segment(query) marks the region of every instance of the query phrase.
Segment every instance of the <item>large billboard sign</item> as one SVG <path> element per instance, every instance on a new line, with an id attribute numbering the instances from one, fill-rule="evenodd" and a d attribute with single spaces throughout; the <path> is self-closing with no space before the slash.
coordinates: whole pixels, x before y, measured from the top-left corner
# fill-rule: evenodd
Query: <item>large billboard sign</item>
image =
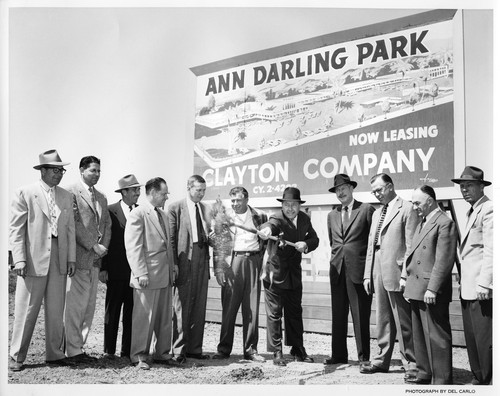
<path id="1" fill-rule="evenodd" d="M 390 173 L 399 189 L 409 189 L 426 182 L 435 188 L 450 187 L 455 170 L 454 107 L 455 85 L 453 11 L 421 13 L 409 20 L 395 20 L 351 31 L 342 32 L 222 61 L 192 69 L 197 77 L 194 154 L 195 171 L 207 180 L 207 199 L 225 197 L 233 186 L 244 185 L 254 198 L 279 197 L 286 186 L 297 186 L 307 195 L 327 194 L 336 173 L 346 173 L 359 182 L 358 191 L 370 191 L 369 179 L 376 173 Z"/>

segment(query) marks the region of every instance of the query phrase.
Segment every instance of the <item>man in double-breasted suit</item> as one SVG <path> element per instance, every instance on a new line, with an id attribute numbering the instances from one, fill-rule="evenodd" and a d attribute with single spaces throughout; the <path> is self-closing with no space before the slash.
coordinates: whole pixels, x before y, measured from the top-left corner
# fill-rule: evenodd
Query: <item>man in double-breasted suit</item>
<path id="1" fill-rule="evenodd" d="M 92 155 L 81 158 L 80 169 L 81 180 L 67 189 L 73 193 L 73 204 L 76 232 L 76 275 L 69 280 L 67 287 L 65 317 L 66 355 L 76 362 L 84 362 L 95 359 L 84 352 L 83 347 L 90 331 L 95 309 L 99 274 L 102 256 L 106 255 L 111 236 L 111 220 L 107 208 L 107 198 L 94 187 L 100 177 L 100 160 Z"/>
<path id="2" fill-rule="evenodd" d="M 111 358 L 115 355 L 120 316 L 123 306 L 122 328 L 121 357 L 130 357 L 131 332 L 132 327 L 133 292 L 130 286 L 130 267 L 126 255 L 124 240 L 124 232 L 126 223 L 130 213 L 137 205 L 137 201 L 140 196 L 140 189 L 141 185 L 132 173 L 125 176 L 118 181 L 119 188 L 114 191 L 120 193 L 122 198 L 117 202 L 108 206 L 108 209 L 112 223 L 111 238 L 107 255 L 103 259 L 99 277 L 106 285 L 104 331 L 104 348 L 105 356 Z"/>
<path id="3" fill-rule="evenodd" d="M 126 224 L 124 237 L 127 257 L 131 269 L 130 284 L 134 289 L 134 301 L 132 325 L 132 338 L 130 356 L 131 362 L 139 368 L 145 370 L 150 368 L 147 360 L 153 337 L 155 337 L 153 361 L 160 364 L 169 364 L 172 336 L 172 285 L 175 280 L 178 268 L 174 264 L 172 248 L 169 242 L 169 231 L 167 225 L 167 217 L 163 209 L 165 202 L 168 198 L 168 187 L 164 179 L 158 177 L 148 181 L 145 186 L 147 203 L 136 208 L 132 211 Z"/>
<path id="4" fill-rule="evenodd" d="M 286 365 L 282 352 L 282 331 L 281 320 L 284 314 L 285 328 L 285 345 L 291 346 L 290 354 L 298 361 L 311 363 L 313 359 L 307 354 L 303 344 L 302 297 L 302 269 L 301 265 L 302 253 L 308 253 L 316 249 L 320 241 L 308 215 L 300 210 L 301 204 L 305 202 L 300 197 L 300 189 L 289 187 L 284 190 L 282 199 L 277 199 L 282 205 L 282 209 L 278 214 L 271 216 L 270 220 L 262 225 L 257 235 L 266 241 L 271 236 L 282 235 L 283 239 L 293 244 L 292 245 L 284 244 L 279 241 L 271 240 L 268 244 L 268 259 L 264 267 L 263 276 L 263 284 L 265 291 L 265 298 L 267 318 L 267 350 L 274 353 L 273 364 L 280 366 Z"/>
<path id="5" fill-rule="evenodd" d="M 449 307 L 452 297 L 452 270 L 455 260 L 456 247 L 458 235 L 454 222 L 443 213 L 438 206 L 434 189 L 426 184 L 414 190 L 412 197 L 413 206 L 421 220 L 417 226 L 407 258 L 403 267 L 401 278 L 401 284 L 404 289 L 404 297 L 411 302 L 413 338 L 417 369 L 416 378 L 409 379 L 405 382 L 417 384 L 431 384 L 435 385 L 452 384 L 452 337 L 449 316 Z"/>
<path id="6" fill-rule="evenodd" d="M 493 250 L 493 203 L 484 193 L 484 187 L 491 185 L 491 182 L 484 180 L 484 174 L 482 170 L 473 166 L 466 166 L 460 178 L 451 180 L 455 183 L 459 184 L 464 200 L 471 205 L 468 213 L 466 227 L 462 236 L 459 252 L 461 262 L 460 269 L 460 289 L 465 338 L 471 369 L 474 376 L 472 383 L 478 385 L 492 384 L 492 337 Z"/>
<path id="7" fill-rule="evenodd" d="M 209 259 L 208 236 L 210 232 L 210 209 L 202 202 L 206 189 L 206 182 L 200 175 L 193 175 L 188 180 L 187 187 L 188 197 L 170 205 L 168 209 L 170 240 L 173 248 L 175 264 L 179 266 L 179 274 L 174 287 L 173 304 L 174 308 L 173 321 L 173 347 L 174 359 L 179 363 L 184 363 L 187 357 L 198 359 L 206 359 L 211 357 L 202 353 L 209 277 Z"/>
<path id="8" fill-rule="evenodd" d="M 63 349 L 64 334 L 63 319 L 67 275 L 73 276 L 75 268 L 75 229 L 71 194 L 58 186 L 65 172 L 64 166 L 69 164 L 62 161 L 56 150 L 49 150 L 39 155 L 40 164 L 33 167 L 41 172 L 41 180 L 35 184 L 23 187 L 16 191 L 11 206 L 11 213 L 9 243 L 12 254 L 12 264 L 17 275 L 13 330 L 11 339 L 9 368 L 13 371 L 22 370 L 42 302 L 44 302 L 46 359 L 46 363 L 65 366 L 70 364 L 65 357 Z"/>
<path id="9" fill-rule="evenodd" d="M 376 308 L 377 340 L 379 348 L 377 355 L 373 358 L 370 366 L 361 367 L 360 372 L 366 374 L 388 372 L 397 333 L 402 336 L 398 338 L 401 353 L 401 357 L 405 371 L 405 379 L 416 378 L 416 367 L 412 336 L 410 304 L 404 299 L 400 284 L 401 272 L 409 251 L 415 228 L 418 222 L 418 217 L 411 204 L 397 196 L 393 182 L 389 175 L 382 173 L 371 177 L 371 186 L 372 192 L 383 206 L 374 212 L 369 236 L 364 277 L 364 287 L 367 293 L 375 293 Z"/>
<path id="10" fill-rule="evenodd" d="M 360 367 L 369 364 L 370 356 L 370 320 L 372 296 L 366 293 L 363 287 L 363 279 L 368 239 L 373 213 L 375 208 L 371 205 L 357 201 L 353 197 L 353 191 L 357 183 L 344 174 L 339 174 L 334 177 L 334 186 L 328 191 L 335 193 L 341 204 L 328 214 L 328 232 L 331 249 L 330 274 L 332 318 L 332 355 L 323 362 L 327 364 L 348 363 L 347 337 L 349 305 L 350 306 Z"/>

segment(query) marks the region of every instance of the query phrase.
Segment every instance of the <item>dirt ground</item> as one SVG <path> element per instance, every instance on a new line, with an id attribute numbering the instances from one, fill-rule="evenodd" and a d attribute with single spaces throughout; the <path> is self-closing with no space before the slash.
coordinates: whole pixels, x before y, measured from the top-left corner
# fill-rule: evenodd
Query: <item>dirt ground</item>
<path id="1" fill-rule="evenodd" d="M 348 338 L 349 364 L 325 366 L 321 363 L 328 355 L 330 348 L 330 336 L 322 334 L 306 333 L 304 337 L 306 350 L 314 359 L 315 363 L 306 363 L 294 362 L 288 354 L 288 346 L 284 351 L 285 355 L 290 361 L 286 367 L 275 367 L 272 362 L 272 354 L 266 352 L 265 344 L 266 330 L 260 328 L 259 352 L 267 359 L 265 363 L 254 363 L 243 360 L 242 349 L 242 332 L 240 327 L 236 328 L 235 345 L 230 359 L 221 361 L 217 360 L 208 360 L 202 361 L 190 359 L 181 367 L 167 367 L 153 364 L 150 371 L 143 371 L 131 366 L 127 358 L 107 359 L 103 357 L 103 325 L 105 286 L 100 283 L 94 323 L 86 347 L 86 352 L 99 359 L 94 363 L 72 367 L 50 367 L 45 364 L 44 348 L 43 309 L 40 313 L 23 372 L 8 373 L 8 384 L 248 384 L 271 385 L 283 384 L 292 385 L 404 385 L 403 372 L 400 360 L 393 359 L 389 373 L 368 375 L 359 373 L 359 368 L 355 360 L 356 350 L 353 337 Z M 472 378 L 465 348 L 453 348 L 453 375 L 455 384 L 467 384 Z M 220 326 L 214 323 L 207 323 L 205 328 L 204 353 L 215 354 L 219 337 Z M 13 313 L 13 279 L 11 275 L 9 289 L 9 340 L 12 329 Z M 376 341 L 372 340 L 372 354 L 377 350 Z"/>

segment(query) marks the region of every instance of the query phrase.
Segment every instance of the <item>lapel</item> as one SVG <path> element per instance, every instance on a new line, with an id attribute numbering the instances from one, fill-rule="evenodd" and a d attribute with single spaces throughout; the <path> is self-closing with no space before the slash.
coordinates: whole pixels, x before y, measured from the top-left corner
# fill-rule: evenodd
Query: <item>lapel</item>
<path id="1" fill-rule="evenodd" d="M 90 193 L 89 191 L 84 189 L 83 186 L 78 186 L 78 190 L 80 195 L 80 197 L 83 201 L 87 203 L 87 204 L 94 213 L 95 213 L 95 210 L 91 200 Z M 96 196 L 96 202 L 97 200 L 97 194 Z"/>
<path id="2" fill-rule="evenodd" d="M 47 199 L 45 198 L 45 194 L 41 185 L 39 185 L 38 188 L 38 192 L 35 193 L 36 202 L 39 207 L 44 214 L 49 220 L 50 221 L 49 209 Z"/>
<path id="3" fill-rule="evenodd" d="M 158 215 L 155 209 L 152 205 L 149 205 L 148 211 L 147 213 L 152 223 L 156 230 L 165 242 L 167 238 L 165 234 L 164 233 L 158 218 Z M 167 224 L 166 219 L 163 213 L 163 210 L 159 209 L 159 212 L 162 217 L 164 221 L 165 227 Z"/>
<path id="4" fill-rule="evenodd" d="M 347 224 L 343 229 L 344 236 L 345 235 L 346 235 L 349 229 L 358 215 L 359 215 L 359 208 L 361 205 L 361 203 L 355 200 L 354 201 L 351 214 Z"/>
<path id="5" fill-rule="evenodd" d="M 461 247 L 462 247 L 471 229 L 482 209 L 483 203 L 487 201 L 489 199 L 484 195 L 479 201 L 479 203 L 473 211 L 469 217 L 467 221 L 465 230 L 462 239 Z"/>
<path id="6" fill-rule="evenodd" d="M 415 232 L 414 235 L 411 248 L 409 254 L 413 253 L 413 252 L 420 244 L 424 238 L 432 229 L 436 227 L 438 218 L 442 215 L 442 212 L 438 212 L 437 214 L 432 217 L 432 219 L 426 223 L 420 232 L 419 233 L 421 222 L 421 220 L 418 224 Z"/>
<path id="7" fill-rule="evenodd" d="M 386 219 L 385 219 L 383 227 L 380 232 L 382 233 L 384 229 L 388 227 L 393 218 L 398 214 L 403 204 L 402 200 L 398 197 L 397 198 L 391 213 L 390 214 L 386 214 Z M 381 215 L 381 210 L 380 213 Z"/>
<path id="8" fill-rule="evenodd" d="M 189 210 L 187 203 L 187 198 L 186 198 L 182 201 L 181 206 L 181 218 L 184 226 L 191 238 L 192 240 L 192 233 L 190 217 Z"/>
<path id="9" fill-rule="evenodd" d="M 124 228 L 125 228 L 126 222 L 126 218 L 123 212 L 123 210 L 121 204 L 121 200 L 111 208 L 111 210 L 114 214 L 118 220 L 121 227 Z"/>

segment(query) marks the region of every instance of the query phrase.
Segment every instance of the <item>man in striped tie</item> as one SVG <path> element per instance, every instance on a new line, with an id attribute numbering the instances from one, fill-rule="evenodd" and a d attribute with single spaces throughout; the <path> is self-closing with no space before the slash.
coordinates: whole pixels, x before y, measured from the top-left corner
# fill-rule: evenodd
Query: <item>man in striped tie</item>
<path id="1" fill-rule="evenodd" d="M 379 372 L 388 373 L 397 333 L 401 335 L 399 341 L 402 362 L 406 372 L 404 381 L 416 378 L 417 371 L 412 337 L 411 316 L 410 304 L 404 299 L 400 283 L 402 266 L 407 258 L 414 232 L 418 223 L 418 217 L 410 202 L 404 200 L 397 195 L 391 177 L 383 172 L 372 177 L 371 182 L 372 193 L 383 206 L 374 212 L 368 243 L 367 254 L 364 277 L 364 288 L 368 294 L 375 293 L 376 308 L 377 338 L 379 349 L 370 366 L 362 367 L 360 372 L 367 374 Z"/>

